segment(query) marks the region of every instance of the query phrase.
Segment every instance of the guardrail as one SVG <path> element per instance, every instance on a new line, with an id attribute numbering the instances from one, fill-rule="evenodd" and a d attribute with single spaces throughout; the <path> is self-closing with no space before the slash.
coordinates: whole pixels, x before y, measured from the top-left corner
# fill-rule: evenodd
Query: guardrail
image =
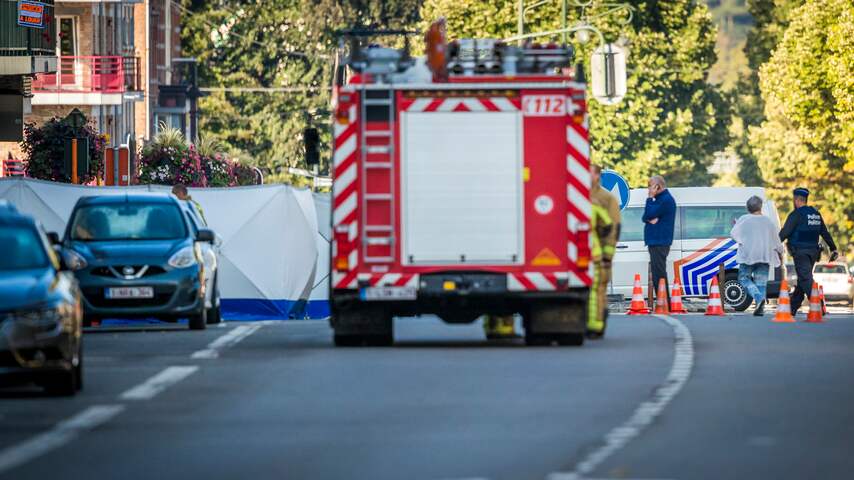
<path id="1" fill-rule="evenodd" d="M 136 57 L 108 56 L 60 56 L 58 60 L 57 73 L 38 74 L 31 85 L 34 93 L 44 92 L 53 93 L 61 92 L 78 93 L 118 93 L 141 90 L 140 67 L 140 59 Z"/>

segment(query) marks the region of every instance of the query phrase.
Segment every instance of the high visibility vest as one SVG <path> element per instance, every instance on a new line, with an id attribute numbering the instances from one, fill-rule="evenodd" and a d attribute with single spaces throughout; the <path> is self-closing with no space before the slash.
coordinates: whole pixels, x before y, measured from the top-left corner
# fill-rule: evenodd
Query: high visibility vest
<path id="1" fill-rule="evenodd" d="M 601 261 L 603 254 L 603 250 L 601 245 L 600 236 L 607 236 L 613 226 L 613 222 L 606 208 L 591 203 L 592 210 L 591 221 L 591 254 L 594 261 Z M 606 253 L 609 257 L 613 256 L 614 250 L 613 246 L 608 245 L 605 247 L 608 251 Z"/>

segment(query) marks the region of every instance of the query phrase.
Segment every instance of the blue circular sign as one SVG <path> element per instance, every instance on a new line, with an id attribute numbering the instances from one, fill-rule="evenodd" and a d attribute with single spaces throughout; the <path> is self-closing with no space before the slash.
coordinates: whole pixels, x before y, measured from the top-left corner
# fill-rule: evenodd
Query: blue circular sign
<path id="1" fill-rule="evenodd" d="M 619 201 L 621 210 L 625 209 L 629 202 L 630 192 L 629 184 L 623 177 L 613 170 L 602 170 L 600 183 L 602 187 L 616 197 Z"/>

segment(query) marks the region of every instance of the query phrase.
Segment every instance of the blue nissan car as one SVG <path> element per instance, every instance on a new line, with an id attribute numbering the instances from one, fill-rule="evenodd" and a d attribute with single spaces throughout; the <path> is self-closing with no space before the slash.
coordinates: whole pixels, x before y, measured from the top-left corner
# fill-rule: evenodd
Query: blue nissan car
<path id="1" fill-rule="evenodd" d="M 187 210 L 172 195 L 154 194 L 125 194 L 83 197 L 78 200 L 68 221 L 63 241 L 64 262 L 74 271 L 82 289 L 86 324 L 107 318 L 155 318 L 168 322 L 187 317 L 190 329 L 205 329 L 207 324 L 220 322 L 219 294 L 216 282 L 216 258 L 212 246 L 216 242 L 214 231 L 195 225 Z"/>

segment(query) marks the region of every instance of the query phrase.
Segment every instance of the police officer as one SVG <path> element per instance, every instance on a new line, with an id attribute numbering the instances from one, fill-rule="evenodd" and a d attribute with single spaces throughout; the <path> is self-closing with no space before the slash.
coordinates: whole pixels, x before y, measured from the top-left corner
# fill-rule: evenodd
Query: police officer
<path id="1" fill-rule="evenodd" d="M 794 315 L 812 288 L 813 280 L 813 267 L 819 257 L 819 236 L 826 242 L 831 252 L 830 261 L 834 261 L 838 256 L 837 248 L 827 229 L 820 213 L 815 209 L 807 204 L 809 192 L 806 188 L 796 188 L 793 192 L 793 201 L 795 209 L 789 214 L 779 235 L 781 241 L 788 241 L 788 248 L 794 263 L 797 275 L 797 285 L 792 295 L 791 302 L 791 310 Z"/>
<path id="2" fill-rule="evenodd" d="M 588 338 L 596 339 L 604 336 L 607 318 L 607 286 L 610 279 L 612 260 L 615 250 L 615 246 L 619 235 L 620 211 L 619 204 L 616 197 L 602 187 L 600 183 L 601 175 L 601 167 L 597 165 L 591 165 L 591 190 L 592 220 L 591 254 L 594 265 L 594 276 L 589 299 L 587 333 Z"/>

